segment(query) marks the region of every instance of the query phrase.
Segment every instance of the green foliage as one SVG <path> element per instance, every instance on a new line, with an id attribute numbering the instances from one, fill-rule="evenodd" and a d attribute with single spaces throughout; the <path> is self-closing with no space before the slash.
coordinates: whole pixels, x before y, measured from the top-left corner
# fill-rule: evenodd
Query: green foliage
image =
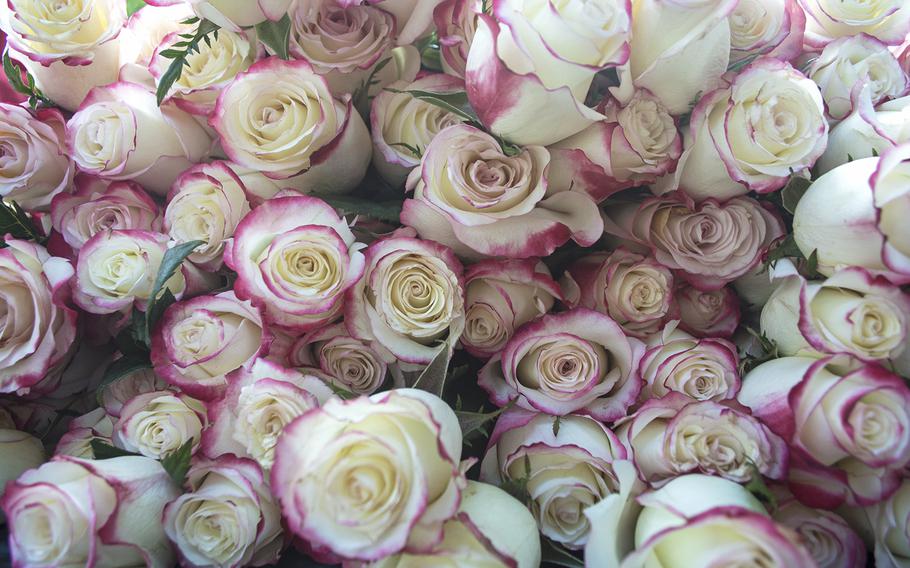
<path id="1" fill-rule="evenodd" d="M 0 238 L 9 235 L 17 239 L 34 241 L 42 244 L 47 240 L 38 230 L 27 213 L 14 201 L 6 201 L 4 200 L 0 202 Z M 0 244 L 0 248 L 5 247 L 5 244 Z"/>
<path id="2" fill-rule="evenodd" d="M 285 14 L 283 18 L 275 22 L 267 20 L 255 26 L 258 39 L 262 43 L 273 53 L 285 60 L 290 59 L 289 51 L 290 33 L 291 23 L 289 14 Z"/>
<path id="3" fill-rule="evenodd" d="M 211 21 L 197 18 L 190 18 L 182 23 L 189 24 L 198 23 L 197 27 L 192 33 L 180 34 L 181 41 L 176 43 L 170 48 L 160 52 L 160 56 L 173 60 L 161 77 L 156 91 L 157 103 L 161 105 L 174 84 L 180 78 L 184 66 L 188 65 L 187 56 L 200 51 L 200 46 L 203 41 L 210 46 L 210 33 L 216 40 L 219 27 Z"/>
<path id="4" fill-rule="evenodd" d="M 90 441 L 90 445 L 93 451 L 94 459 L 101 460 L 127 456 L 136 456 L 137 454 L 118 448 L 104 442 L 101 439 L 95 438 Z"/>
<path id="5" fill-rule="evenodd" d="M 8 52 L 4 52 L 2 61 L 5 74 L 9 84 L 15 91 L 28 97 L 28 102 L 31 108 L 35 110 L 39 103 L 45 106 L 55 106 L 55 104 L 42 93 L 35 85 L 35 81 L 32 75 L 18 62 L 11 59 Z M 21 78 L 25 74 L 25 81 Z"/>
<path id="6" fill-rule="evenodd" d="M 146 4 L 144 0 L 126 0 L 127 10 L 128 17 L 142 9 Z"/>
<path id="7" fill-rule="evenodd" d="M 161 459 L 161 465 L 167 472 L 178 486 L 182 487 L 186 480 L 187 471 L 189 471 L 192 454 L 192 448 L 195 442 L 194 438 L 185 442 L 181 447 Z"/>

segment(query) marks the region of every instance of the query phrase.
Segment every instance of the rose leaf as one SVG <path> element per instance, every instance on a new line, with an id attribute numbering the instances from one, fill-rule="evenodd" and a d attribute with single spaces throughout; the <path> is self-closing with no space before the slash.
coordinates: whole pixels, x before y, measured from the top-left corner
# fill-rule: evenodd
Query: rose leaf
<path id="1" fill-rule="evenodd" d="M 289 48 L 291 21 L 289 15 L 285 14 L 279 21 L 273 21 L 267 20 L 255 26 L 259 40 L 272 52 L 277 55 L 282 59 L 286 60 L 290 59 L 289 52 Z"/>
<path id="2" fill-rule="evenodd" d="M 112 446 L 97 438 L 94 438 L 89 442 L 93 453 L 94 459 L 98 460 L 102 460 L 126 456 L 136 456 L 137 454 Z"/>
<path id="3" fill-rule="evenodd" d="M 541 537 L 542 565 L 550 564 L 570 568 L 584 568 L 584 563 L 565 548 L 545 537 Z"/>
<path id="4" fill-rule="evenodd" d="M 188 440 L 179 448 L 161 459 L 161 464 L 178 486 L 183 487 L 187 473 L 189 470 L 193 447 L 195 439 Z"/>

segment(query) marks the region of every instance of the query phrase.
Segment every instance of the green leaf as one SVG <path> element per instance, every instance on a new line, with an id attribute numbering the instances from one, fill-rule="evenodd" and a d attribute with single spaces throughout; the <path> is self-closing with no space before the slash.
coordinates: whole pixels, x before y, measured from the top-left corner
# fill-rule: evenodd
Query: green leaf
<path id="1" fill-rule="evenodd" d="M 779 358 L 779 349 L 775 341 L 768 338 L 764 333 L 760 333 L 750 326 L 745 326 L 745 330 L 758 341 L 763 353 L 758 356 L 748 356 L 740 358 L 739 371 L 740 375 L 744 375 L 756 367 L 771 360 Z"/>
<path id="2" fill-rule="evenodd" d="M 505 479 L 500 483 L 499 487 L 526 505 L 528 504 L 529 496 L 527 487 L 531 473 L 530 457 L 525 453 L 524 460 L 524 476 L 520 478 L 510 479 Z"/>
<path id="3" fill-rule="evenodd" d="M 442 92 L 434 92 L 423 90 L 400 90 L 388 88 L 386 90 L 395 93 L 405 93 L 439 107 L 467 121 L 478 124 L 480 123 L 479 119 L 471 107 L 469 103 L 467 95 L 465 91 Z"/>
<path id="4" fill-rule="evenodd" d="M 159 302 L 169 305 L 176 301 L 169 289 L 165 290 L 166 283 L 172 278 L 188 256 L 198 247 L 205 244 L 201 239 L 178 244 L 166 251 L 154 283 L 146 311 L 145 339 L 149 338 L 148 333 L 153 327 L 157 320 L 166 308 L 159 308 L 155 305 Z"/>
<path id="5" fill-rule="evenodd" d="M 818 256 L 817 249 L 814 249 L 808 258 L 806 262 L 806 271 L 808 279 L 813 279 L 819 277 L 818 268 Z"/>
<path id="6" fill-rule="evenodd" d="M 56 106 L 50 99 L 46 98 L 40 90 L 35 87 L 35 81 L 31 74 L 18 62 L 14 62 L 10 57 L 8 51 L 3 52 L 2 62 L 5 74 L 11 87 L 16 91 L 28 97 L 29 104 L 33 110 L 36 109 L 39 102 L 47 106 Z M 23 72 L 26 78 L 24 83 L 22 78 Z"/>
<path id="7" fill-rule="evenodd" d="M 390 146 L 399 146 L 405 149 L 414 155 L 416 158 L 421 159 L 422 157 L 422 150 L 418 147 L 406 143 L 401 142 L 397 143 L 391 143 Z"/>
<path id="8" fill-rule="evenodd" d="M 135 456 L 140 455 L 118 448 L 106 443 L 100 439 L 94 438 L 89 442 L 94 455 L 94 459 L 98 460 L 102 460 L 119 457 L 130 456 Z"/>
<path id="9" fill-rule="evenodd" d="M 127 10 L 128 17 L 142 9 L 146 4 L 144 0 L 126 0 Z"/>
<path id="10" fill-rule="evenodd" d="M 420 374 L 415 382 L 413 383 L 412 388 L 423 390 L 442 398 L 445 387 L 448 370 L 454 351 L 454 346 L 447 342 L 441 346 L 439 351 L 432 361 Z"/>
<path id="11" fill-rule="evenodd" d="M 496 420 L 502 413 L 512 406 L 511 402 L 510 404 L 491 412 L 487 413 L 482 412 L 482 409 L 475 412 L 467 411 L 456 409 L 455 413 L 462 431 L 463 439 L 467 440 L 473 436 L 478 434 L 487 435 L 486 428 L 489 423 Z"/>
<path id="12" fill-rule="evenodd" d="M 207 36 L 211 33 L 217 33 L 218 26 L 209 20 L 192 18 L 182 23 L 194 23 L 198 20 L 198 26 L 186 45 L 186 49 L 182 53 L 178 50 L 167 50 L 171 56 L 172 62 L 160 78 L 156 91 L 157 104 L 160 106 L 176 81 L 180 78 L 184 65 L 188 65 L 187 56 L 198 51 L 200 42 L 204 40 L 208 42 Z"/>
<path id="13" fill-rule="evenodd" d="M 259 40 L 262 43 L 273 53 L 285 60 L 290 59 L 289 52 L 290 31 L 291 25 L 290 16 L 286 13 L 283 18 L 276 22 L 267 20 L 255 26 Z"/>
<path id="14" fill-rule="evenodd" d="M 403 203 L 400 201 L 394 201 L 378 202 L 356 197 L 348 196 L 339 196 L 314 193 L 313 195 L 321 199 L 343 214 L 361 215 L 373 218 L 382 221 L 394 223 L 398 223 Z"/>
<path id="15" fill-rule="evenodd" d="M 14 201 L 6 201 L 0 201 L 0 238 L 6 235 L 10 235 L 18 239 L 35 241 L 43 244 L 47 239 L 36 228 L 28 214 Z"/>
<path id="16" fill-rule="evenodd" d="M 571 553 L 569 550 L 545 537 L 541 536 L 541 541 L 542 565 L 550 564 L 570 568 L 584 568 L 584 562 Z"/>
<path id="17" fill-rule="evenodd" d="M 767 265 L 773 268 L 779 260 L 787 257 L 800 259 L 804 258 L 801 251 L 797 245 L 792 234 L 790 234 L 776 244 L 768 253 L 765 261 Z"/>
<path id="18" fill-rule="evenodd" d="M 552 429 L 553 433 L 554 436 L 558 436 L 560 430 L 561 422 L 561 418 L 560 416 L 556 416 L 553 421 Z"/>
<path id="19" fill-rule="evenodd" d="M 799 201 L 810 187 L 812 182 L 804 177 L 793 175 L 781 191 L 782 206 L 791 214 L 794 214 L 797 205 Z"/>
<path id="20" fill-rule="evenodd" d="M 363 80 L 359 86 L 352 95 L 352 103 L 356 109 L 366 109 L 371 99 L 370 92 L 371 88 L 378 84 L 381 81 L 375 77 L 380 72 L 392 61 L 392 57 L 387 57 L 376 64 L 367 78 Z"/>
<path id="21" fill-rule="evenodd" d="M 192 450 L 195 440 L 191 439 L 183 444 L 180 448 L 169 454 L 161 459 L 161 464 L 178 486 L 182 487 L 185 483 L 187 471 L 189 471 L 192 454 Z"/>
<path id="22" fill-rule="evenodd" d="M 745 57 L 744 58 L 734 62 L 729 65 L 727 71 L 737 73 L 749 65 L 762 55 L 764 55 L 760 53 L 756 53 Z"/>
<path id="23" fill-rule="evenodd" d="M 750 480 L 744 487 L 757 499 L 769 509 L 769 512 L 774 513 L 778 506 L 777 497 L 769 490 L 759 469 L 754 463 L 750 461 L 749 465 L 752 472 Z"/>

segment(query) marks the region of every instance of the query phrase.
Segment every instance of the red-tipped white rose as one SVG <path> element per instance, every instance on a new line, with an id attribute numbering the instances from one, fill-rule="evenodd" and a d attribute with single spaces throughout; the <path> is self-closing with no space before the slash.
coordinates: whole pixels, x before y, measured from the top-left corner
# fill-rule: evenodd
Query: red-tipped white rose
<path id="1" fill-rule="evenodd" d="M 896 492 L 885 501 L 860 509 L 849 509 L 846 514 L 848 521 L 852 522 L 855 528 L 867 537 L 869 547 L 874 550 L 875 565 L 898 568 L 905 568 L 910 562 L 910 478 L 905 478 Z"/>
<path id="2" fill-rule="evenodd" d="M 796 0 L 741 0 L 731 14 L 729 20 L 731 49 L 730 60 L 732 64 L 748 61 L 752 56 L 768 55 L 787 61 L 794 59 L 801 53 L 806 21 L 806 16 Z"/>
<path id="3" fill-rule="evenodd" d="M 482 2 L 475 0 L 444 0 L 434 9 L 433 18 L 439 39 L 440 51 L 440 60 L 444 73 L 455 77 L 464 78 L 468 55 L 473 39 L 477 25 L 478 16 L 482 10 Z"/>
<path id="4" fill-rule="evenodd" d="M 119 418 L 123 407 L 126 403 L 137 395 L 166 389 L 168 384 L 151 369 L 141 369 L 128 374 L 109 384 L 104 386 L 100 396 L 103 408 L 108 415 Z"/>
<path id="5" fill-rule="evenodd" d="M 552 415 L 563 415 L 575 412 L 592 416 L 600 421 L 611 422 L 625 416 L 642 388 L 637 366 L 645 347 L 638 339 L 626 337 L 620 326 L 606 315 L 588 309 L 578 308 L 568 312 L 548 315 L 519 329 L 500 354 L 494 356 L 480 372 L 479 383 L 489 394 L 495 405 L 504 406 L 513 401 L 521 408 L 540 411 Z"/>
<path id="6" fill-rule="evenodd" d="M 165 457 L 175 452 L 188 442 L 192 441 L 193 452 L 198 447 L 206 424 L 205 408 L 202 403 L 186 395 L 169 391 L 158 391 L 138 395 L 126 403 L 121 410 L 120 416 L 115 424 L 112 438 L 114 445 L 127 451 L 158 459 Z"/>
<path id="7" fill-rule="evenodd" d="M 910 141 L 910 95 L 881 103 L 874 108 L 865 91 L 859 92 L 853 90 L 853 112 L 831 129 L 828 146 L 816 165 L 818 172 L 823 174 L 841 165 L 858 159 L 874 157 L 883 153 L 893 147 Z"/>
<path id="8" fill-rule="evenodd" d="M 235 31 L 262 23 L 268 20 L 276 22 L 286 14 L 293 0 L 150 0 L 146 3 L 156 6 L 166 6 L 183 3 L 188 4 L 193 8 L 198 17 L 208 19 L 220 27 Z"/>
<path id="9" fill-rule="evenodd" d="M 61 436 L 54 450 L 54 456 L 62 455 L 88 459 L 95 459 L 95 454 L 92 442 L 97 440 L 109 445 L 113 444 L 112 440 L 116 418 L 111 416 L 102 408 L 98 408 L 90 412 L 75 418 L 68 424 L 66 433 Z"/>
<path id="10" fill-rule="evenodd" d="M 683 283 L 675 290 L 675 297 L 679 310 L 680 328 L 697 337 L 721 337 L 728 338 L 732 336 L 739 325 L 741 317 L 740 301 L 735 292 L 729 286 L 715 291 L 703 291 L 693 286 Z"/>
<path id="11" fill-rule="evenodd" d="M 783 501 L 773 513 L 774 520 L 796 532 L 801 538 L 804 545 L 820 568 L 852 568 L 863 565 L 866 561 L 866 550 L 861 539 L 850 527 L 845 520 L 833 512 L 806 507 L 790 496 Z"/>
<path id="12" fill-rule="evenodd" d="M 874 37 L 890 45 L 900 45 L 910 30 L 910 8 L 901 0 L 881 0 L 866 3 L 860 0 L 799 0 L 800 5 L 806 14 L 806 31 L 805 42 L 809 47 L 820 48 L 837 38 L 865 33 Z"/>
<path id="13" fill-rule="evenodd" d="M 330 377 L 335 385 L 350 392 L 360 395 L 370 395 L 383 385 L 387 377 L 389 365 L 395 362 L 394 357 L 385 357 L 373 349 L 366 343 L 351 336 L 343 323 L 336 323 L 316 330 L 299 338 L 291 347 L 288 356 L 288 362 L 295 367 L 308 367 L 317 368 Z"/>

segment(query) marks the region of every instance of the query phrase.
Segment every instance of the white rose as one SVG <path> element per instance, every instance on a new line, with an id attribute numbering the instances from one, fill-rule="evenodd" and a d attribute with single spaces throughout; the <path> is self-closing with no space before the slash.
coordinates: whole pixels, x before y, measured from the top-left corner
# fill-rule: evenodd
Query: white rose
<path id="1" fill-rule="evenodd" d="M 806 507 L 791 497 L 778 505 L 778 507 L 772 514 L 775 521 L 793 530 L 801 537 L 803 544 L 815 560 L 819 568 L 852 568 L 865 565 L 866 559 L 866 550 L 861 539 L 848 525 L 846 521 L 833 512 Z M 886 566 L 880 563 L 876 566 Z"/>
<path id="2" fill-rule="evenodd" d="M 239 32 L 241 28 L 252 27 L 267 20 L 278 22 L 287 12 L 293 0 L 257 0 L 253 1 L 245 0 L 148 0 L 147 3 L 154 6 L 167 6 L 179 4 L 188 4 L 200 18 L 208 19 L 220 27 Z"/>
<path id="3" fill-rule="evenodd" d="M 865 33 L 890 45 L 900 45 L 910 30 L 910 9 L 903 0 L 798 0 L 806 15 L 806 44 L 814 48 L 820 48 L 826 45 L 833 39 Z"/>
<path id="4" fill-rule="evenodd" d="M 138 395 L 125 404 L 117 421 L 114 426 L 113 441 L 114 445 L 128 451 L 156 459 L 160 459 L 178 450 L 186 443 L 192 440 L 194 449 L 198 446 L 206 423 L 204 407 L 202 403 L 187 396 L 169 391 L 157 391 Z"/>
<path id="5" fill-rule="evenodd" d="M 896 492 L 889 498 L 877 504 L 866 507 L 858 512 L 864 522 L 869 523 L 873 538 L 874 557 L 876 566 L 899 568 L 905 568 L 910 565 L 910 479 L 905 478 Z"/>
<path id="6" fill-rule="evenodd" d="M 387 377 L 389 364 L 396 362 L 394 357 L 384 357 L 371 348 L 364 342 L 349 335 L 343 323 L 337 323 L 316 330 L 300 337 L 292 346 L 288 358 L 290 364 L 295 367 L 315 367 L 330 377 L 332 382 L 339 387 L 356 394 L 363 395 L 370 395 L 383 385 Z"/>
<path id="7" fill-rule="evenodd" d="M 151 369 L 141 369 L 126 375 L 104 387 L 101 393 L 101 399 L 102 405 L 107 414 L 114 417 L 119 417 L 123 407 L 126 403 L 137 395 L 166 389 L 168 384 Z"/>
<path id="8" fill-rule="evenodd" d="M 910 141 L 910 95 L 884 102 L 873 108 L 869 99 L 864 93 L 859 93 L 859 100 L 854 100 L 851 114 L 834 126 L 830 132 L 828 146 L 816 166 L 821 175 L 838 166 L 855 160 L 879 155 L 893 147 Z"/>
<path id="9" fill-rule="evenodd" d="M 734 64 L 758 55 L 770 55 L 789 62 L 801 53 L 802 44 L 806 22 L 806 17 L 796 0 L 741 0 L 729 17 L 731 48 L 730 62 Z"/>
<path id="10" fill-rule="evenodd" d="M 173 32 L 188 33 L 194 30 L 193 25 L 182 23 L 194 15 L 192 10 L 185 2 L 171 5 L 147 5 L 130 16 L 122 32 L 120 44 L 120 80 L 154 87 L 154 79 L 148 68 L 156 51 L 163 40 Z"/>

